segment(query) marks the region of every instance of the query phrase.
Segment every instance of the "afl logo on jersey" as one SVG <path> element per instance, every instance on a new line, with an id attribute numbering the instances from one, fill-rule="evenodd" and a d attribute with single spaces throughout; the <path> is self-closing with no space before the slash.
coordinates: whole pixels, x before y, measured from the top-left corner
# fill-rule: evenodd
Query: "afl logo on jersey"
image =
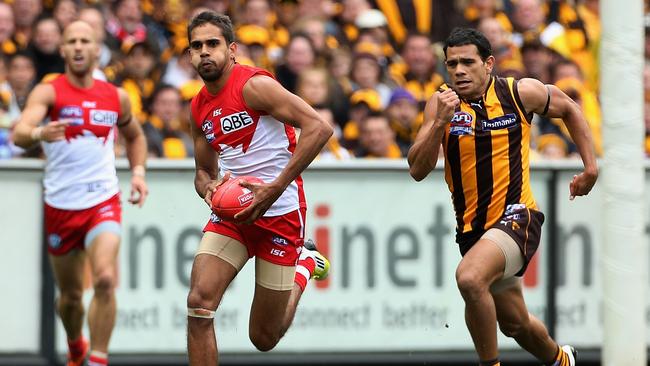
<path id="1" fill-rule="evenodd" d="M 72 105 L 64 106 L 59 110 L 59 120 L 67 120 L 70 125 L 83 125 L 84 121 L 83 116 L 83 111 L 81 107 Z"/>
<path id="2" fill-rule="evenodd" d="M 118 113 L 114 111 L 104 110 L 90 110 L 90 123 L 93 125 L 111 127 L 117 123 Z"/>
<path id="3" fill-rule="evenodd" d="M 252 124 L 253 124 L 253 120 L 246 111 L 242 111 L 225 116 L 220 119 L 221 127 L 223 134 L 228 134 L 242 129 Z"/>
<path id="4" fill-rule="evenodd" d="M 204 121 L 201 126 L 201 128 L 205 136 L 208 143 L 212 143 L 215 139 L 215 135 L 213 131 L 213 122 L 210 120 L 204 120 Z"/>
<path id="5" fill-rule="evenodd" d="M 466 112 L 461 111 L 455 113 L 451 120 L 449 133 L 453 135 L 469 135 L 473 134 L 472 123 L 473 119 L 472 115 Z"/>

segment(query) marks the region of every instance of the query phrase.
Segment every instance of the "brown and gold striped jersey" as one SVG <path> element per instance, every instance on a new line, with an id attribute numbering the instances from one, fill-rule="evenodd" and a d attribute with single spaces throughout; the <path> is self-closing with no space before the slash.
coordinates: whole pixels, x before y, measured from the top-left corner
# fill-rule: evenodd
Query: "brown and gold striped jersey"
<path id="1" fill-rule="evenodd" d="M 486 91 L 481 99 L 473 101 L 462 100 L 446 130 L 443 140 L 445 160 L 445 178 L 451 192 L 457 223 L 457 243 L 463 243 L 477 240 L 482 234 L 502 217 L 508 208 L 526 207 L 536 209 L 536 203 L 531 190 L 529 178 L 529 150 L 532 113 L 526 113 L 521 102 L 517 89 L 517 81 L 512 78 L 504 78 L 492 76 Z M 440 89 L 447 89 L 448 85 L 443 85 Z"/>

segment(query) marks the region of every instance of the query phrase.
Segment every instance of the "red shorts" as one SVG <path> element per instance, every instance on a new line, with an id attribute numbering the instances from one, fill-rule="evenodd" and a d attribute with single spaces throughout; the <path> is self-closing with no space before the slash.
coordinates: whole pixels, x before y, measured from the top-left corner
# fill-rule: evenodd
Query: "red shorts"
<path id="1" fill-rule="evenodd" d="M 100 224 L 106 222 L 114 222 L 114 224 L 108 223 L 106 229 L 108 231 L 120 230 L 121 220 L 121 206 L 119 193 L 105 201 L 95 206 L 81 210 L 63 210 L 55 208 L 45 204 L 45 226 L 48 252 L 53 255 L 64 255 L 74 249 L 84 250 L 87 239 L 87 234 Z"/>
<path id="2" fill-rule="evenodd" d="M 249 258 L 255 256 L 272 263 L 284 266 L 296 266 L 300 250 L 304 242 L 305 219 L 306 207 L 301 209 L 280 216 L 270 217 L 263 217 L 249 225 L 237 224 L 232 222 L 219 220 L 213 213 L 210 220 L 204 228 L 204 232 L 208 231 L 220 234 L 234 239 L 244 244 L 247 248 Z"/>

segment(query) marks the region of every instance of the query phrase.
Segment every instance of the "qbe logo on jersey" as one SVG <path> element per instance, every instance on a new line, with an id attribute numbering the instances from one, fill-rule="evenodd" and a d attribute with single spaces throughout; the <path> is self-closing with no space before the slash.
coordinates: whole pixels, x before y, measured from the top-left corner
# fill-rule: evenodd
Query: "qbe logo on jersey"
<path id="1" fill-rule="evenodd" d="M 242 111 L 231 114 L 227 116 L 221 117 L 220 121 L 223 134 L 228 134 L 242 129 L 252 124 L 253 124 L 253 120 L 246 111 Z"/>
<path id="2" fill-rule="evenodd" d="M 117 123 L 118 115 L 117 111 L 101 110 L 90 110 L 90 123 L 93 125 L 104 126 L 111 127 Z"/>

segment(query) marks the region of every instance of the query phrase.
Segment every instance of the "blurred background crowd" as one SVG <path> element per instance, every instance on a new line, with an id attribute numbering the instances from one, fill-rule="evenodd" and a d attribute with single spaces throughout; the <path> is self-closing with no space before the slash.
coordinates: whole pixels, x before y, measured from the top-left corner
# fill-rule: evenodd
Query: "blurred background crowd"
<path id="1" fill-rule="evenodd" d="M 94 27 L 101 46 L 101 56 L 95 76 L 121 86 L 129 93 L 134 110 L 146 133 L 151 157 L 174 159 L 192 157 L 192 140 L 189 134 L 189 102 L 203 84 L 189 62 L 186 26 L 192 16 L 207 9 L 227 14 L 233 19 L 238 46 L 237 61 L 242 64 L 259 66 L 272 71 L 281 84 L 304 99 L 335 127 L 335 133 L 318 158 L 322 160 L 342 160 L 356 158 L 404 158 L 423 120 L 422 110 L 427 100 L 447 78 L 441 43 L 455 26 L 472 26 L 485 33 L 491 43 L 496 61 L 495 74 L 500 76 L 533 77 L 562 89 L 581 106 L 594 135 L 597 154 L 602 154 L 598 61 L 600 36 L 599 0 L 192 0 L 116 0 L 112 1 L 48 0 L 8 0 L 0 3 L 0 158 L 41 155 L 39 148 L 23 151 L 11 145 L 11 129 L 25 105 L 27 95 L 36 83 L 63 72 L 64 66 L 58 51 L 63 27 L 77 18 L 86 21 Z M 534 159 L 560 159 L 578 156 L 575 147 L 561 121 L 535 116 L 533 141 Z M 650 132 L 650 38 L 645 45 L 646 65 L 645 70 L 646 130 Z M 115 154 L 121 157 L 124 153 L 118 142 Z M 650 139 L 646 139 L 646 151 L 650 151 Z"/>

